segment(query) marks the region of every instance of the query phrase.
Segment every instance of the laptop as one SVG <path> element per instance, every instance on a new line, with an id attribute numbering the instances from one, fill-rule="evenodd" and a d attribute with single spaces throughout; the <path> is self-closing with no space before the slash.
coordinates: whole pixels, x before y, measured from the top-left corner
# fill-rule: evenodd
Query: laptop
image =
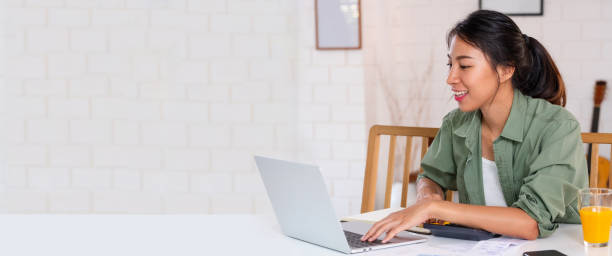
<path id="1" fill-rule="evenodd" d="M 363 242 L 359 239 L 367 232 L 371 224 L 359 223 L 353 223 L 354 227 L 347 228 L 351 222 L 346 223 L 344 227 L 337 219 L 322 176 L 317 166 L 274 159 L 259 156 L 255 156 L 255 160 L 282 231 L 285 235 L 297 239 L 348 254 L 424 242 L 426 238 L 406 232 L 402 232 L 385 244 L 381 243 L 385 233 L 374 242 Z"/>

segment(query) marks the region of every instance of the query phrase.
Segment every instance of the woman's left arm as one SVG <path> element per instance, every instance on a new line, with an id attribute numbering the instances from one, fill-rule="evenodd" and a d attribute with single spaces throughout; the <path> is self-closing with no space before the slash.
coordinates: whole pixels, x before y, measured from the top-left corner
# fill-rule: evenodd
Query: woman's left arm
<path id="1" fill-rule="evenodd" d="M 531 240 L 536 239 L 539 233 L 537 222 L 521 209 L 510 207 L 502 207 L 461 204 L 445 201 L 427 200 L 413 205 L 405 209 L 391 214 L 382 220 L 374 224 L 370 230 L 363 236 L 362 240 L 366 240 L 373 241 L 386 231 L 387 235 L 382 242 L 387 242 L 398 233 L 407 229 L 421 224 L 430 218 L 441 219 L 457 224 L 483 229 L 494 233 Z"/>

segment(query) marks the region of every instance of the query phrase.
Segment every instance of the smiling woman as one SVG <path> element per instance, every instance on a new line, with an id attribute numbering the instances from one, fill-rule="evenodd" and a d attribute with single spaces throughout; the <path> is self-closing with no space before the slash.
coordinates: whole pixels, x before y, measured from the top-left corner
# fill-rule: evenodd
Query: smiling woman
<path id="1" fill-rule="evenodd" d="M 371 241 L 386 232 L 385 242 L 401 231 L 420 224 L 432 218 L 486 230 L 495 233 L 527 239 L 534 239 L 551 235 L 560 223 L 580 223 L 577 208 L 577 190 L 587 187 L 586 164 L 580 134 L 581 129 L 573 115 L 563 108 L 566 102 L 564 83 L 553 60 L 544 47 L 535 39 L 523 34 L 516 24 L 506 15 L 493 11 L 481 10 L 473 13 L 454 27 L 448 35 L 448 61 L 449 71 L 447 79 L 459 107 L 445 116 L 440 130 L 422 162 L 424 173 L 420 176 L 417 186 L 417 203 L 376 223 L 362 239 Z M 460 204 L 443 200 L 445 190 L 458 190 Z"/>

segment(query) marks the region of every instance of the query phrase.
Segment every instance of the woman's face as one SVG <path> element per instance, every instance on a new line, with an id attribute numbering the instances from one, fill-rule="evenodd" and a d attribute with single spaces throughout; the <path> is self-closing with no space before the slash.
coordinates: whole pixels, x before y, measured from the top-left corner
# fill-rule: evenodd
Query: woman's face
<path id="1" fill-rule="evenodd" d="M 449 70 L 447 82 L 451 87 L 455 99 L 459 105 L 459 109 L 464 112 L 474 111 L 491 102 L 494 97 L 499 85 L 498 73 L 492 67 L 481 50 L 467 43 L 460 38 L 455 36 L 451 42 L 448 62 Z"/>

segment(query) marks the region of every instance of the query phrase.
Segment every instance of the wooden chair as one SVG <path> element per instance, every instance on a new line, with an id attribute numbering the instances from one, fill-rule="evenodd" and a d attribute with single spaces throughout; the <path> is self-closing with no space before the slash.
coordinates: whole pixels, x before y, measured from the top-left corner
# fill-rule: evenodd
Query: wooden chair
<path id="1" fill-rule="evenodd" d="M 406 207 L 407 199 L 408 185 L 410 181 L 412 161 L 411 157 L 412 149 L 413 137 L 419 137 L 423 138 L 421 153 L 421 159 L 424 157 L 429 145 L 433 140 L 439 129 L 435 128 L 409 127 L 374 125 L 370 130 L 369 134 L 367 155 L 362 200 L 361 213 L 369 212 L 374 210 L 378 169 L 379 152 L 381 135 L 386 135 L 390 136 L 388 165 L 386 180 L 384 208 L 389 208 L 391 200 L 391 191 L 394 175 L 395 151 L 398 136 L 402 137 L 406 137 L 406 148 L 402 184 L 401 207 Z M 449 193 L 447 193 L 447 201 L 450 197 Z"/>
<path id="2" fill-rule="evenodd" d="M 582 137 L 583 143 L 592 144 L 591 164 L 590 169 L 589 186 L 593 188 L 600 187 L 607 187 L 612 188 L 612 175 L 609 174 L 612 172 L 609 160 L 606 159 L 599 156 L 599 144 L 608 144 L 612 147 L 612 133 L 581 133 Z M 611 147 L 611 152 L 610 159 L 612 159 L 612 149 Z M 602 170 L 598 169 L 601 167 L 605 169 Z"/>

